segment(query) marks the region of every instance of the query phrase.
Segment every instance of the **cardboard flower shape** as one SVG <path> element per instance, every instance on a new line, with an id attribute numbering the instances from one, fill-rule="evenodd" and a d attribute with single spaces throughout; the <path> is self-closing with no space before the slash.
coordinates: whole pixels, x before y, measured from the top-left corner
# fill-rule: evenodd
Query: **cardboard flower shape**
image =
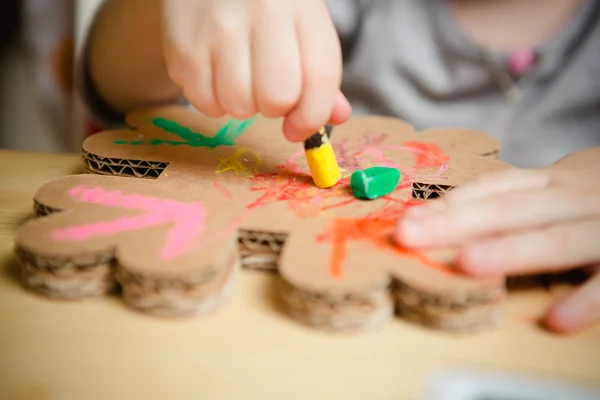
<path id="1" fill-rule="evenodd" d="M 497 160 L 498 142 L 480 132 L 454 128 L 441 128 L 418 132 L 401 120 L 382 117 L 360 117 L 333 129 L 332 141 L 344 178 L 331 189 L 319 189 L 312 182 L 301 144 L 287 142 L 281 133 L 281 120 L 258 118 L 244 134 L 221 128 L 226 120 L 213 120 L 185 107 L 164 107 L 138 111 L 127 116 L 128 129 L 102 132 L 85 140 L 81 154 L 87 175 L 70 176 L 48 182 L 33 196 L 39 218 L 23 225 L 16 234 L 16 251 L 22 261 L 23 280 L 30 289 L 49 296 L 69 299 L 102 295 L 119 285 L 126 303 L 141 311 L 158 316 L 188 316 L 214 309 L 230 286 L 239 260 L 243 267 L 278 271 L 280 295 L 289 314 L 298 321 L 322 329 L 359 330 L 378 326 L 397 313 L 409 319 L 435 328 L 457 331 L 475 331 L 498 323 L 505 293 L 503 280 L 477 280 L 461 275 L 452 266 L 456 253 L 451 250 L 421 255 L 392 243 L 391 237 L 396 221 L 411 204 L 440 196 L 478 174 L 510 167 Z M 394 193 L 369 202 L 354 198 L 349 187 L 351 172 L 373 166 L 386 166 L 400 169 L 402 177 Z"/>

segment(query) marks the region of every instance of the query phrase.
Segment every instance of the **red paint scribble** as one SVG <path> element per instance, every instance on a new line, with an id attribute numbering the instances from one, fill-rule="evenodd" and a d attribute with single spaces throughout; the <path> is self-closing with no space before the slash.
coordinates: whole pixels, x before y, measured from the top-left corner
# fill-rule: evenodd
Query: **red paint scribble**
<path id="1" fill-rule="evenodd" d="M 298 158 L 303 156 L 303 152 L 299 151 L 283 164 L 277 166 L 275 172 L 254 174 L 250 179 L 251 183 L 250 191 L 262 192 L 261 196 L 246 207 L 250 210 L 278 202 L 286 202 L 294 213 L 300 218 L 313 217 L 330 210 L 350 205 L 356 202 L 361 201 L 353 197 L 350 187 L 350 176 L 352 172 L 372 166 L 386 166 L 400 169 L 403 178 L 394 192 L 411 187 L 413 181 L 412 177 L 414 173 L 425 168 L 439 168 L 436 175 L 440 174 L 445 170 L 449 157 L 436 145 L 432 143 L 409 142 L 399 146 L 386 146 L 384 142 L 387 134 L 370 132 L 364 136 L 363 143 L 358 144 L 342 141 L 334 143 L 338 163 L 342 169 L 345 176 L 334 187 L 327 189 L 320 189 L 313 184 L 308 168 L 303 168 L 297 163 Z M 384 153 L 390 151 L 409 151 L 415 156 L 415 165 L 411 167 L 401 168 L 389 157 Z M 389 201 L 394 201 L 393 193 L 385 197 Z"/>
<path id="2" fill-rule="evenodd" d="M 329 275 L 335 279 L 342 279 L 344 271 L 343 267 L 347 254 L 347 245 L 349 241 L 367 241 L 379 249 L 393 252 L 399 255 L 414 258 L 422 264 L 445 274 L 457 274 L 455 271 L 443 264 L 431 260 L 420 253 L 400 246 L 393 241 L 393 234 L 398 220 L 404 213 L 407 208 L 421 203 L 421 201 L 410 201 L 403 204 L 384 207 L 377 212 L 362 218 L 345 218 L 333 220 L 330 230 L 317 238 L 317 242 L 331 242 L 333 246 L 329 264 Z"/>
<path id="3" fill-rule="evenodd" d="M 327 189 L 318 188 L 314 184 L 307 165 L 300 166 L 304 154 L 302 150 L 292 155 L 286 162 L 275 167 L 275 172 L 255 173 L 250 177 L 250 191 L 262 193 L 259 198 L 246 206 L 249 211 L 278 202 L 285 202 L 299 218 L 313 217 L 334 209 L 347 206 L 360 201 L 353 196 L 350 187 L 350 176 L 354 171 L 374 166 L 385 166 L 397 168 L 402 172 L 402 179 L 395 191 L 385 198 L 388 203 L 396 201 L 393 196 L 397 191 L 411 187 L 415 173 L 425 168 L 440 167 L 434 175 L 439 175 L 445 170 L 449 157 L 440 150 L 438 146 L 432 143 L 409 142 L 402 145 L 385 145 L 388 134 L 380 132 L 366 132 L 361 143 L 349 143 L 343 140 L 333 143 L 337 159 L 344 176 L 334 187 Z M 414 166 L 400 167 L 386 154 L 392 152 L 411 152 L 415 158 Z M 215 181 L 215 186 L 231 199 L 230 194 Z"/>
<path id="4" fill-rule="evenodd" d="M 315 216 L 324 211 L 344 206 L 356 201 L 349 188 L 349 178 L 344 178 L 335 186 L 329 189 L 320 189 L 313 184 L 310 174 L 301 170 L 297 164 L 289 161 L 276 167 L 276 172 L 256 174 L 250 178 L 252 184 L 249 190 L 263 193 L 259 198 L 247 206 L 248 209 L 254 209 L 277 202 L 287 202 L 291 209 L 300 217 L 310 217 Z"/>
<path id="5" fill-rule="evenodd" d="M 415 168 L 418 169 L 434 167 L 432 168 L 440 167 L 447 164 L 449 161 L 449 156 L 442 152 L 442 150 L 434 143 L 411 142 L 407 142 L 403 145 L 412 151 L 415 157 Z"/>
<path id="6" fill-rule="evenodd" d="M 214 184 L 215 188 L 216 188 L 222 192 L 223 192 L 226 197 L 230 200 L 232 199 L 232 197 L 228 190 L 221 186 L 221 184 L 217 181 L 215 179 Z"/>

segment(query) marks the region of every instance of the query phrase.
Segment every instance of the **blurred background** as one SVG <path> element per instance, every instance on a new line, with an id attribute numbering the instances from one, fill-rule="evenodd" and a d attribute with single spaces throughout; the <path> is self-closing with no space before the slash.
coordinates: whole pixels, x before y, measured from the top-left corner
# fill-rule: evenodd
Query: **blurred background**
<path id="1" fill-rule="evenodd" d="M 72 75 L 73 71 L 72 64 L 84 38 L 91 17 L 102 0 L 1 0 L 0 5 L 0 14 L 7 23 L 0 24 L 0 148 L 5 149 L 52 152 L 77 152 L 84 135 L 83 111 L 80 103 L 70 96 L 65 96 L 64 100 L 56 101 L 56 94 L 47 85 L 53 71 L 47 71 L 48 66 L 57 66 L 59 56 L 62 70 Z M 68 33 L 68 37 L 55 37 L 43 33 L 50 31 L 64 34 Z M 72 92 L 72 81 L 62 83 L 65 90 Z M 26 28 L 32 24 L 36 26 L 47 25 L 48 30 Z M 61 26 L 58 30 L 51 28 Z"/>

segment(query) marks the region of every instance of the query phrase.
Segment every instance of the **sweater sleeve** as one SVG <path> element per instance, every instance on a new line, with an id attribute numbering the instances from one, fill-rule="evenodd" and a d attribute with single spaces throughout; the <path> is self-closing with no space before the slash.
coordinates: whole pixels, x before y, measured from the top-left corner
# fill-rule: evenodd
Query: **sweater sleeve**
<path id="1" fill-rule="evenodd" d="M 91 75 L 89 64 L 89 41 L 90 33 L 93 29 L 94 19 L 93 17 L 91 24 L 85 31 L 81 47 L 78 52 L 75 62 L 75 80 L 77 93 L 85 109 L 87 116 L 92 124 L 102 129 L 108 129 L 122 127 L 125 119 L 124 115 L 112 109 L 100 94 Z"/>

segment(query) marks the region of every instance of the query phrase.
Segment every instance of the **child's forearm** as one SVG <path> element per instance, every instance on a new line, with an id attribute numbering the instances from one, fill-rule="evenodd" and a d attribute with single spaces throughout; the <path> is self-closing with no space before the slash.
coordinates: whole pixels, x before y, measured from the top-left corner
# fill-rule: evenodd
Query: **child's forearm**
<path id="1" fill-rule="evenodd" d="M 96 90 L 106 103 L 116 112 L 125 113 L 135 108 L 151 104 L 178 101 L 181 97 L 181 89 L 171 81 L 166 70 L 162 49 L 160 0 L 106 0 L 96 17 L 90 35 L 88 45 L 88 66 L 90 75 Z"/>

